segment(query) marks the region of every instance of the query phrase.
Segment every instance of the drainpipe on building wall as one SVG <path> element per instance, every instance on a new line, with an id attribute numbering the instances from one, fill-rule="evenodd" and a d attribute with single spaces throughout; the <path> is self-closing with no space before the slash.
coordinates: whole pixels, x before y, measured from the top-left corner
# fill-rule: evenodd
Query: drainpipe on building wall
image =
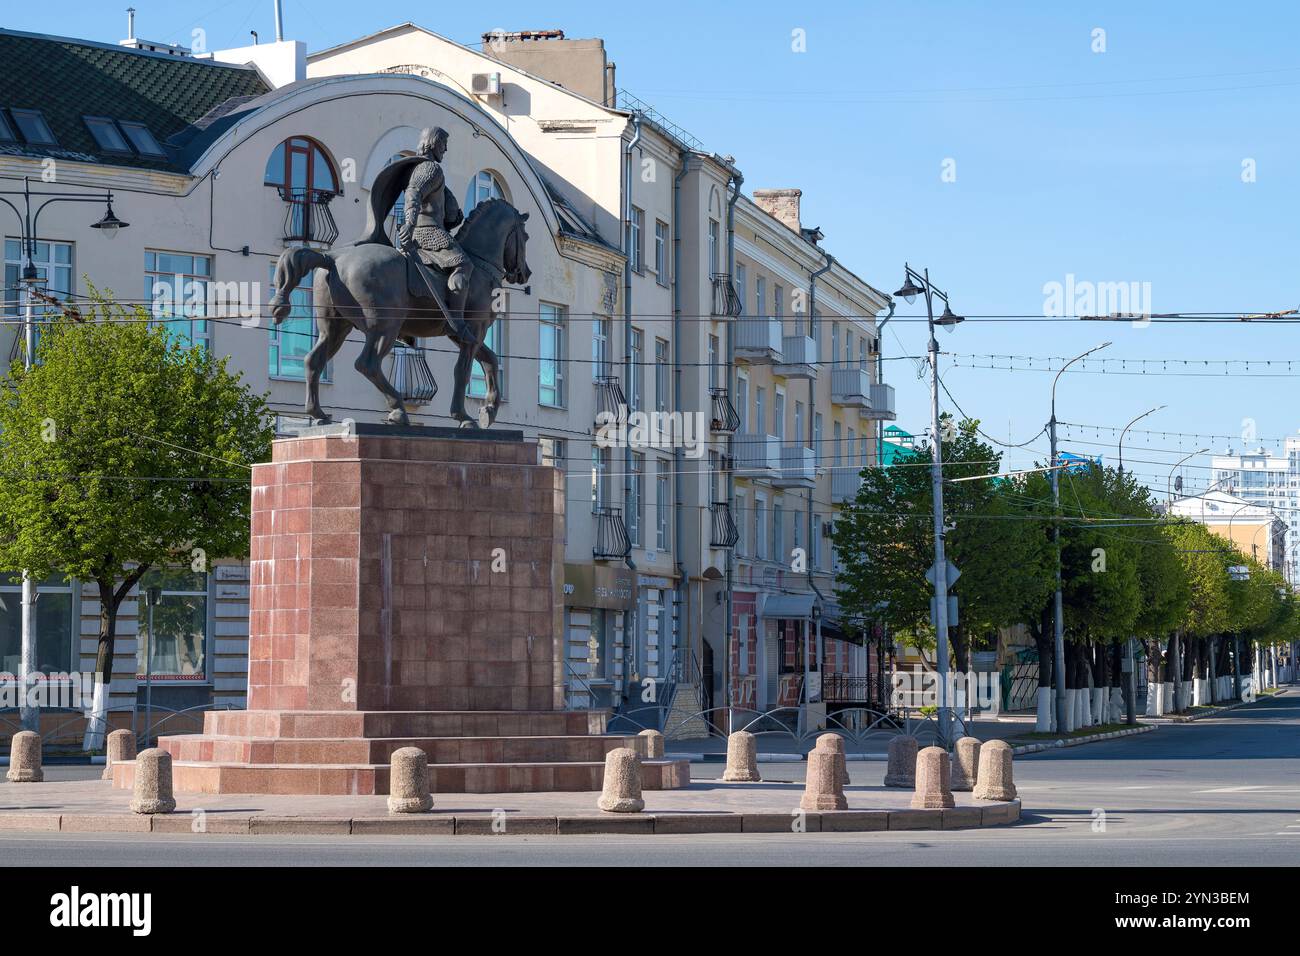
<path id="1" fill-rule="evenodd" d="M 735 564 L 735 547 L 727 549 L 727 557 L 723 643 L 723 692 L 727 699 L 727 730 L 729 735 L 732 730 L 730 642 L 733 626 L 733 595 Z M 735 250 L 734 211 L 744 179 L 743 175 L 732 164 L 727 164 L 729 169 L 729 185 L 732 191 L 727 208 L 727 267 L 728 283 L 735 280 Z M 735 346 L 735 327 L 738 317 L 731 317 L 726 326 L 727 380 L 728 398 L 736 395 Z M 734 457 L 734 433 L 728 433 L 727 450 L 729 466 L 727 470 L 727 492 L 728 512 L 735 516 Z M 736 516 L 743 522 L 744 516 Z"/>
<path id="2" fill-rule="evenodd" d="M 626 398 L 631 399 L 632 371 L 631 337 L 632 307 L 632 272 L 634 251 L 631 244 L 632 192 L 632 154 L 641 139 L 641 115 L 635 112 L 632 117 L 633 135 L 626 147 L 624 161 L 624 221 L 623 225 L 625 258 L 624 275 L 624 358 L 624 380 L 627 390 Z M 625 646 L 631 646 L 633 672 L 639 677 L 641 651 L 637 623 L 640 600 L 639 591 L 634 591 L 637 595 L 637 605 L 631 612 L 633 618 L 630 622 L 628 609 L 623 610 L 623 631 Z M 630 505 L 632 497 L 632 477 L 631 473 L 632 453 L 630 443 L 624 442 L 624 460 L 623 497 L 625 528 L 630 514 Z M 624 559 L 636 585 L 637 568 L 629 550 Z M 624 688 L 628 686 L 629 674 L 624 673 Z"/>
<path id="3" fill-rule="evenodd" d="M 808 307 L 810 336 L 817 342 L 815 305 L 817 279 L 831 269 L 835 260 L 829 252 L 822 250 L 825 263 L 823 267 L 810 273 L 810 281 Z M 814 446 L 815 398 L 815 379 L 808 377 L 808 423 L 809 445 L 814 448 L 815 461 L 822 458 L 822 449 Z M 814 502 L 815 482 L 814 488 L 809 490 L 807 505 L 808 546 L 811 553 L 813 546 L 813 535 L 819 533 L 814 516 Z M 824 603 L 824 597 L 816 585 L 813 562 L 810 554 L 805 563 L 808 582 L 819 603 Z M 809 673 L 809 633 L 805 626 L 805 674 L 804 705 L 811 701 L 811 688 L 807 686 Z M 817 619 L 816 648 L 820 673 L 824 665 L 819 615 Z M 832 355 L 831 362 L 832 376 L 836 357 Z M 832 467 L 832 498 L 833 492 L 834 471 Z"/>
<path id="4" fill-rule="evenodd" d="M 674 588 L 674 601 L 680 638 L 678 652 L 693 652 L 693 643 L 690 632 L 689 580 L 683 560 L 683 531 L 684 525 L 682 512 L 684 456 L 680 441 L 674 445 L 674 464 L 673 493 L 674 513 L 673 544 L 675 552 L 675 568 L 677 576 Z M 679 150 L 680 168 L 674 178 L 672 197 L 673 239 L 673 259 L 671 285 L 672 295 L 673 379 L 673 412 L 682 410 L 681 307 L 680 268 L 681 260 L 680 185 L 688 170 L 689 155 L 686 150 Z"/>
<path id="5" fill-rule="evenodd" d="M 891 297 L 888 301 L 889 312 L 885 318 L 877 324 L 877 383 L 883 384 L 883 330 L 893 316 L 896 308 L 896 301 Z M 877 467 L 883 466 L 883 425 L 879 419 L 877 426 Z"/>

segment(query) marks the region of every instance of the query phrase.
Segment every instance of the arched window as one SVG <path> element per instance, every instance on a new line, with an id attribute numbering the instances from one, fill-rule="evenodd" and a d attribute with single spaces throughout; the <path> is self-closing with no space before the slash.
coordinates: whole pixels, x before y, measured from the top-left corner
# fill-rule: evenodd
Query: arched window
<path id="1" fill-rule="evenodd" d="M 463 206 L 463 213 L 467 216 L 478 203 L 491 199 L 497 198 L 504 199 L 508 198 L 502 185 L 493 173 L 486 170 L 481 170 L 470 181 Z"/>
<path id="2" fill-rule="evenodd" d="M 275 147 L 267 163 L 264 181 L 266 185 L 278 187 L 284 192 L 301 196 L 310 191 L 335 195 L 340 192 L 338 178 L 333 163 L 325 149 L 317 142 L 305 137 L 291 137 Z"/>

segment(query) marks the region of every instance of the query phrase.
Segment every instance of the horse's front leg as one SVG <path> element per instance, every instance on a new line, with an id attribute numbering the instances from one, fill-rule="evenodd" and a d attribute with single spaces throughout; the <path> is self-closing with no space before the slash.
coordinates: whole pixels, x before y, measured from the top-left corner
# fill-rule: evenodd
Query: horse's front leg
<path id="1" fill-rule="evenodd" d="M 479 346 L 478 341 L 468 344 L 462 344 L 454 370 L 454 380 L 450 411 L 451 417 L 461 423 L 460 428 L 477 428 L 477 422 L 465 411 L 465 399 L 474 358 Z"/>

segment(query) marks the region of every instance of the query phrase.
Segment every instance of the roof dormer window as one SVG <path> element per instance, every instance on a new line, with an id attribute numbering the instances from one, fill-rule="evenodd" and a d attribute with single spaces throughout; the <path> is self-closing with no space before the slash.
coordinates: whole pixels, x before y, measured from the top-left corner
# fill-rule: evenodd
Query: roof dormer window
<path id="1" fill-rule="evenodd" d="M 166 153 L 151 132 L 143 123 L 119 120 L 100 116 L 84 116 L 83 120 L 99 146 L 104 152 L 127 155 L 136 154 L 145 157 L 163 157 Z"/>
<path id="2" fill-rule="evenodd" d="M 43 115 L 40 110 L 11 108 L 10 113 L 24 140 L 31 145 L 57 145 L 57 141 Z"/>
<path id="3" fill-rule="evenodd" d="M 137 152 L 143 156 L 150 156 L 161 157 L 165 155 L 164 150 L 148 127 L 141 123 L 128 121 L 119 121 L 119 126 Z"/>
<path id="4" fill-rule="evenodd" d="M 112 119 L 104 117 L 86 116 L 84 122 L 101 149 L 107 152 L 126 154 L 131 154 L 131 149 L 125 137 Z"/>
<path id="5" fill-rule="evenodd" d="M 0 142 L 13 142 L 16 138 L 12 127 L 2 111 L 0 111 Z"/>

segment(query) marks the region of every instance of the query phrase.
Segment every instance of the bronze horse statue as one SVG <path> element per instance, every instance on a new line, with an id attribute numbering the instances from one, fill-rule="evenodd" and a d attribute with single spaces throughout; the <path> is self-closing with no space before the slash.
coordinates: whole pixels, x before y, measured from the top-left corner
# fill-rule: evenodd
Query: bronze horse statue
<path id="1" fill-rule="evenodd" d="M 382 392 L 390 410 L 387 422 L 406 425 L 409 420 L 400 395 L 384 374 L 381 364 L 399 339 L 412 344 L 414 339 L 450 335 L 445 313 L 433 295 L 415 295 L 410 289 L 407 258 L 391 244 L 384 228 L 386 218 L 409 178 L 416 157 L 395 162 L 378 175 L 371 189 L 367 230 L 357 242 L 335 253 L 300 246 L 285 251 L 278 260 L 269 311 L 277 324 L 290 314 L 289 294 L 312 269 L 317 341 L 306 357 L 306 410 L 314 424 L 331 421 L 319 404 L 319 379 L 328 362 L 337 352 L 353 328 L 364 334 L 364 344 L 354 366 Z M 473 340 L 454 340 L 461 351 L 456 363 L 450 413 L 463 429 L 479 425 L 465 410 L 465 396 L 473 361 L 481 362 L 487 385 L 482 417 L 489 427 L 495 420 L 499 406 L 499 359 L 484 342 L 495 317 L 494 295 L 504 282 L 523 286 L 532 274 L 526 262 L 526 218 L 505 200 L 493 199 L 478 203 L 456 232 L 456 239 L 474 263 L 463 316 Z M 439 276 L 444 302 L 446 276 Z"/>

